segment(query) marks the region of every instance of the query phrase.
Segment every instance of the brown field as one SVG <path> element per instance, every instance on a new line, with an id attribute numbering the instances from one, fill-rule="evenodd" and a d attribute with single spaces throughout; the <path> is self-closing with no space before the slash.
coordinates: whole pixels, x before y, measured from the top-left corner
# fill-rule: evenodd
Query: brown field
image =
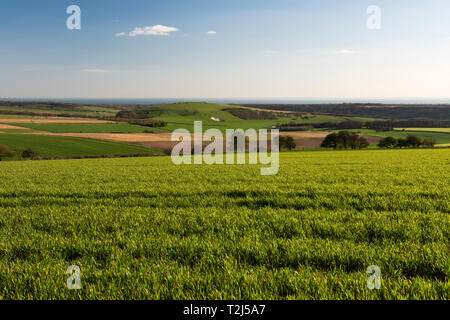
<path id="1" fill-rule="evenodd" d="M 24 130 L 28 130 L 28 128 L 21 127 L 12 125 L 5 124 L 1 124 L 0 122 L 0 129 L 11 129 Z"/>
<path id="2" fill-rule="evenodd" d="M 305 138 L 307 139 L 303 139 L 295 140 L 296 148 L 296 149 L 311 148 L 319 148 L 323 140 L 324 139 L 318 138 Z"/>
<path id="3" fill-rule="evenodd" d="M 39 132 L 35 132 L 31 133 L 25 133 L 28 134 L 40 135 L 55 136 L 63 136 L 85 138 L 89 138 L 93 139 L 113 141 L 120 142 L 129 142 L 133 143 L 148 142 L 152 142 L 161 141 L 159 142 L 171 141 L 171 134 L 166 133 L 160 134 L 132 133 L 134 134 L 123 133 L 125 134 L 119 133 L 61 133 Z"/>
<path id="4" fill-rule="evenodd" d="M 383 139 L 379 137 L 378 137 L 363 135 L 367 140 L 370 144 L 374 143 L 378 143 Z"/>
<path id="5" fill-rule="evenodd" d="M 0 118 L 0 123 L 23 123 L 25 124 L 30 123 L 45 124 L 56 123 L 79 124 L 95 124 L 114 123 L 111 121 L 100 120 L 94 119 L 70 118 L 58 117 L 49 117 L 47 118 L 35 118 L 37 119 L 31 118 Z"/>
<path id="6" fill-rule="evenodd" d="M 291 136 L 295 139 L 312 138 L 324 138 L 331 133 L 327 132 L 280 132 L 280 136 Z"/>
<path id="7" fill-rule="evenodd" d="M 146 147 L 164 150 L 171 150 L 178 142 L 171 141 L 171 133 L 160 133 L 156 134 L 152 133 L 60 133 L 38 132 L 31 132 L 29 133 L 21 133 L 24 134 L 43 135 L 52 136 L 63 136 L 85 138 L 118 142 L 132 143 Z M 308 148 L 319 148 L 323 140 L 329 133 L 325 132 L 281 132 L 280 135 L 285 136 L 292 136 L 295 141 L 297 149 Z M 368 136 L 364 136 L 368 141 L 370 143 L 377 143 L 382 139 L 378 137 Z M 205 142 L 204 145 L 210 144 L 209 142 Z"/>

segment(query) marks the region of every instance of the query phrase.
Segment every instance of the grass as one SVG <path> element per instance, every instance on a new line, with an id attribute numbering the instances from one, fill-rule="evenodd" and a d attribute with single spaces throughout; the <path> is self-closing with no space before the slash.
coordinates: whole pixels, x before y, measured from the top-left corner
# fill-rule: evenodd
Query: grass
<path id="1" fill-rule="evenodd" d="M 450 267 L 448 256 L 450 232 L 449 201 L 449 149 L 431 150 L 384 150 L 281 153 L 279 175 L 260 177 L 258 166 L 174 166 L 167 157 L 148 158 L 5 162 L 0 163 L 0 289 L 1 299 L 448 299 Z M 80 265 L 82 290 L 66 290 L 66 269 L 71 265 Z M 366 286 L 366 270 L 371 264 L 381 267 L 382 289 L 371 291 Z"/>
<path id="2" fill-rule="evenodd" d="M 39 131 L 43 131 L 55 133 L 142 133 L 149 130 L 153 131 L 152 128 L 135 125 L 133 125 L 126 123 L 110 123 L 88 124 L 53 123 L 45 124 L 41 123 L 37 124 L 16 124 L 15 125 L 32 129 Z"/>
<path id="3" fill-rule="evenodd" d="M 450 128 L 395 128 L 396 131 L 407 131 L 426 132 L 433 132 L 446 133 L 450 133 Z"/>
<path id="4" fill-rule="evenodd" d="M 228 112 L 222 110 L 232 108 L 245 108 L 240 106 L 234 106 L 218 104 L 196 102 L 178 103 L 151 107 L 147 109 L 149 113 L 154 119 L 163 120 L 167 122 L 169 126 L 162 128 L 156 128 L 154 132 L 170 132 L 177 129 L 183 128 L 192 132 L 194 121 L 203 121 L 203 130 L 214 128 L 224 131 L 227 129 L 236 129 L 240 128 L 246 130 L 250 128 L 257 129 L 270 128 L 278 124 L 288 123 L 292 121 L 299 123 L 310 124 L 324 122 L 336 122 L 345 121 L 349 117 L 343 117 L 327 115 L 308 115 L 309 119 L 300 119 L 295 115 L 287 113 L 275 120 L 244 120 L 232 115 Z M 225 122 L 218 122 L 211 120 L 211 117 L 222 119 Z"/>
<path id="5" fill-rule="evenodd" d="M 39 153 L 39 157 L 64 157 L 85 156 L 108 155 L 121 155 L 145 153 L 152 153 L 156 150 L 151 150 L 140 146 L 130 145 L 123 143 L 103 141 L 91 139 L 68 137 L 19 134 L 0 134 L 0 144 L 8 146 L 11 150 L 18 149 L 24 149 L 31 148 Z"/>
<path id="6" fill-rule="evenodd" d="M 60 114 L 71 114 L 71 115 L 83 117 L 83 116 L 112 117 L 119 111 L 115 109 L 97 106 L 83 106 L 71 108 L 72 109 L 57 110 L 50 108 L 44 104 L 42 105 L 38 105 L 34 108 L 19 106 L 0 106 L 0 114 L 2 110 L 3 111 L 26 112 L 47 113 L 54 114 L 56 117 Z"/>

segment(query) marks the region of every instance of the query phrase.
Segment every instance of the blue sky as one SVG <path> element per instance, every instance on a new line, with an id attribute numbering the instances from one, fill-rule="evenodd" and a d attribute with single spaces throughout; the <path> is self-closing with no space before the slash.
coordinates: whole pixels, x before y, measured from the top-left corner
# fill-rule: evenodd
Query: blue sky
<path id="1" fill-rule="evenodd" d="M 274 99 L 295 98 L 341 99 L 358 98 L 450 98 L 450 2 L 446 0 L 304 0 L 188 0 L 152 0 L 42 0 L 36 1 L 14 0 L 1 0 L 0 5 L 0 97 L 57 98 L 266 98 Z M 66 26 L 66 8 L 73 3 L 81 7 L 81 30 L 68 30 Z M 381 10 L 381 30 L 368 30 L 366 23 L 369 16 L 366 11 L 370 5 L 377 5 Z M 134 29 L 146 27 L 150 34 L 131 36 Z M 162 35 L 151 34 L 163 28 L 154 26 L 163 26 L 175 31 Z"/>

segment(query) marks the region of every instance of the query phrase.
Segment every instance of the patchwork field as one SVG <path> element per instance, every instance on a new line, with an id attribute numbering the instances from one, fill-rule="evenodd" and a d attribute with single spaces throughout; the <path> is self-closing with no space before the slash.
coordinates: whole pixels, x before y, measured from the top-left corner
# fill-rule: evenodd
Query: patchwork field
<path id="1" fill-rule="evenodd" d="M 31 148 L 38 152 L 39 157 L 74 157 L 91 156 L 114 155 L 141 154 L 146 154 L 153 153 L 158 154 L 161 152 L 140 146 L 114 142 L 66 136 L 54 136 L 26 134 L 0 133 L 0 144 L 8 146 L 11 150 Z"/>
<path id="2" fill-rule="evenodd" d="M 79 118 L 81 119 L 73 118 L 49 117 L 23 117 L 19 118 L 11 117 L 7 117 L 3 118 L 0 118 L 0 123 L 6 124 L 10 123 L 25 124 L 60 124 L 58 125 L 67 124 L 99 124 L 112 123 L 109 121 L 93 119 L 87 119 Z"/>
<path id="3" fill-rule="evenodd" d="M 151 130 L 152 128 L 124 123 L 86 123 L 67 122 L 63 123 L 35 123 L 21 124 L 21 126 L 39 131 L 42 131 L 56 133 L 142 133 Z"/>
<path id="4" fill-rule="evenodd" d="M 423 150 L 384 150 L 281 153 L 279 175 L 260 177 L 259 166 L 174 166 L 168 157 L 146 158 L 0 162 L 0 299 L 263 299 L 448 299 L 450 267 L 449 255 L 450 221 L 449 210 L 450 150 L 446 149 Z M 71 265 L 80 265 L 82 290 L 72 291 L 66 288 L 66 269 Z M 368 290 L 366 268 L 375 264 L 381 268 L 382 286 L 380 290 Z"/>

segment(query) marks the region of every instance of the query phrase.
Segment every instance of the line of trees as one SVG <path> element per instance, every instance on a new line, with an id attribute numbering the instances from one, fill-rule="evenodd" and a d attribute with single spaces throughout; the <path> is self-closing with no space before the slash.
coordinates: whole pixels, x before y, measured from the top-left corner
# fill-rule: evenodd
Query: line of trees
<path id="1" fill-rule="evenodd" d="M 134 120 L 127 122 L 130 124 L 142 126 L 155 128 L 159 127 L 163 127 L 167 126 L 167 122 L 161 120 L 147 119 L 136 119 L 138 120 Z"/>
<path id="2" fill-rule="evenodd" d="M 368 129 L 380 130 L 385 131 L 391 131 L 395 128 L 450 128 L 450 120 L 443 120 L 421 119 L 411 119 L 409 120 L 387 120 L 369 121 L 365 123 L 365 127 Z"/>
<path id="3" fill-rule="evenodd" d="M 276 120 L 277 116 L 273 113 L 271 112 L 239 108 L 231 108 L 227 109 L 223 109 L 223 111 L 226 111 L 237 117 L 241 119 L 248 120 Z"/>
<path id="4" fill-rule="evenodd" d="M 322 129 L 324 128 L 336 130 L 362 129 L 364 127 L 364 123 L 360 121 L 354 120 L 347 120 L 340 122 L 327 122 L 307 124 L 303 123 L 297 123 L 293 121 L 289 123 L 283 124 L 278 124 L 277 127 L 281 131 L 294 131 L 301 130 L 306 127 L 313 129 L 314 128 L 318 128 Z M 309 130 L 311 129 L 306 129 Z"/>
<path id="5" fill-rule="evenodd" d="M 392 131 L 396 128 L 450 128 L 450 120 L 413 119 L 409 120 L 386 120 L 368 121 L 364 122 L 356 120 L 348 120 L 340 122 L 325 122 L 308 124 L 309 127 L 316 128 L 338 130 L 363 129 L 364 128 L 380 131 Z M 300 130 L 305 127 L 305 123 L 297 123 L 292 121 L 292 122 L 284 124 L 278 124 L 277 127 L 282 131 L 291 131 Z"/>
<path id="6" fill-rule="evenodd" d="M 364 137 L 357 134 L 358 133 L 343 131 L 336 133 L 332 133 L 326 136 L 321 145 L 321 147 L 327 148 L 340 149 L 349 149 L 347 148 L 356 149 L 360 149 L 367 148 L 369 145 L 368 141 Z"/>
<path id="7" fill-rule="evenodd" d="M 335 115 L 365 117 L 385 119 L 409 119 L 424 118 L 437 120 L 446 119 L 450 119 L 450 104 L 444 104 L 439 105 L 431 104 L 395 104 L 365 103 L 353 103 L 333 104 L 328 104 L 241 104 L 242 106 L 281 111 L 291 111 L 305 113 L 322 113 Z"/>
<path id="8" fill-rule="evenodd" d="M 378 145 L 381 148 L 409 148 L 428 147 L 432 148 L 436 145 L 436 140 L 432 138 L 423 139 L 414 135 L 408 135 L 406 139 L 401 138 L 397 139 L 393 137 L 387 137 L 381 140 Z"/>

